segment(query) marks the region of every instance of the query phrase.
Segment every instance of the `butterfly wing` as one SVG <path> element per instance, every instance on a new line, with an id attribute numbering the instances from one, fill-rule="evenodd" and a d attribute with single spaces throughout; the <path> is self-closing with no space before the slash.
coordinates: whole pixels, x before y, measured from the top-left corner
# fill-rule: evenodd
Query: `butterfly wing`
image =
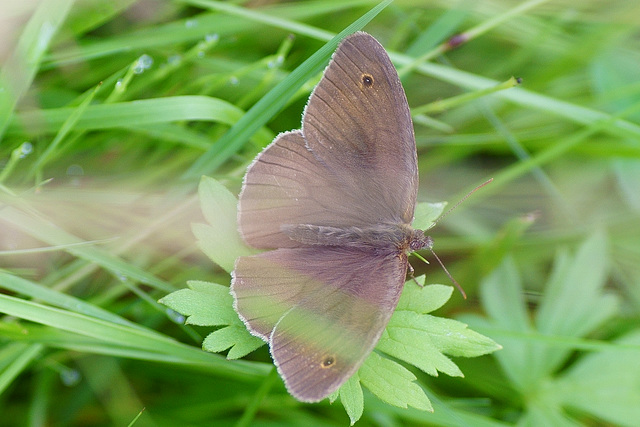
<path id="1" fill-rule="evenodd" d="M 246 242 L 256 248 L 282 248 L 300 246 L 281 231 L 284 225 L 308 224 L 340 226 L 349 225 L 368 225 L 367 221 L 371 216 L 364 207 L 359 205 L 356 194 L 345 192 L 339 177 L 317 160 L 307 146 L 300 130 L 282 134 L 258 156 L 247 172 L 239 199 L 238 221 L 241 233 Z M 377 209 L 374 205 L 368 209 Z"/>
<path id="2" fill-rule="evenodd" d="M 308 248 L 280 249 L 249 257 L 240 258 L 236 266 L 232 288 L 238 311 L 252 333 L 268 340 L 275 363 L 290 393 L 300 400 L 312 402 L 321 400 L 337 389 L 358 369 L 377 343 L 396 305 L 403 286 L 407 265 L 406 255 L 390 252 L 373 258 L 369 252 L 355 248 L 312 247 Z"/>
<path id="3" fill-rule="evenodd" d="M 383 47 L 367 33 L 355 33 L 341 43 L 311 97 L 305 111 L 302 130 L 282 134 L 258 156 L 247 172 L 239 202 L 239 227 L 245 241 L 256 248 L 283 248 L 300 246 L 281 231 L 284 225 L 310 224 L 339 227 L 364 227 L 379 223 L 410 224 L 413 218 L 417 189 L 417 166 L 415 140 L 407 101 L 396 72 Z"/>
<path id="4" fill-rule="evenodd" d="M 375 199 L 377 220 L 410 224 L 413 218 L 417 193 L 418 177 L 415 140 L 410 113 L 406 97 L 397 73 L 384 48 L 369 34 L 358 32 L 345 39 L 336 51 L 321 80 L 311 96 L 304 115 L 302 130 L 309 148 L 317 159 L 341 179 L 347 189 L 359 189 L 356 198 L 360 204 L 366 204 Z"/>

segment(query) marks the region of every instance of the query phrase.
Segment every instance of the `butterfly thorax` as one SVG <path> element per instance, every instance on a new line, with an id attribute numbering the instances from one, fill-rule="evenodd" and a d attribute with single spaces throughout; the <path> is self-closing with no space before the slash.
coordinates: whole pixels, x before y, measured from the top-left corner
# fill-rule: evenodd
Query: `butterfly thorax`
<path id="1" fill-rule="evenodd" d="M 431 246 L 432 242 L 430 237 L 424 235 L 421 230 L 417 230 L 406 224 L 380 224 L 364 227 L 351 226 L 345 227 L 326 226 L 307 224 L 283 225 L 282 230 L 289 238 L 304 245 L 312 245 L 350 247 L 355 247 L 363 249 L 384 249 L 394 252 L 407 253 Z"/>

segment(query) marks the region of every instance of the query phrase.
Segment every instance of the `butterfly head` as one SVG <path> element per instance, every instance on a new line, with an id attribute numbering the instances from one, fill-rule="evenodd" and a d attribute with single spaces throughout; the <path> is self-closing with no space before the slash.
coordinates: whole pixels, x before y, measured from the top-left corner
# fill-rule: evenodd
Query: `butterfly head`
<path id="1" fill-rule="evenodd" d="M 431 249 L 433 246 L 433 240 L 430 236 L 426 236 L 422 230 L 413 229 L 411 233 L 408 247 L 411 252 L 414 252 L 426 248 Z"/>

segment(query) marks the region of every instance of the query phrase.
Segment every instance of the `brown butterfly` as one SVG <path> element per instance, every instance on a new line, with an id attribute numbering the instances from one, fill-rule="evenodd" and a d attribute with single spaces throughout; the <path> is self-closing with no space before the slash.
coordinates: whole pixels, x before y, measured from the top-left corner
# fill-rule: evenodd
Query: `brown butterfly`
<path id="1" fill-rule="evenodd" d="M 237 311 L 251 333 L 268 341 L 272 356 L 289 392 L 300 401 L 314 402 L 321 400 L 339 388 L 361 365 L 376 345 L 396 306 L 403 287 L 408 266 L 407 253 L 431 246 L 431 239 L 411 226 L 416 202 L 418 179 L 415 138 L 407 100 L 396 71 L 383 47 L 369 34 L 358 32 L 344 39 L 335 52 L 321 80 L 311 95 L 303 116 L 302 129 L 281 134 L 259 154 L 247 171 L 239 201 L 238 221 L 242 237 L 252 247 L 269 250 L 258 255 L 242 257 L 236 261 L 231 290 Z"/>

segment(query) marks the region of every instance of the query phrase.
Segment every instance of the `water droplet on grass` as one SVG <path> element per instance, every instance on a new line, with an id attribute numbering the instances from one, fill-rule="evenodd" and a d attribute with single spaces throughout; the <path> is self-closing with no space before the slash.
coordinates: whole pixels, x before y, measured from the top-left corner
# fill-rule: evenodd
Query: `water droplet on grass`
<path id="1" fill-rule="evenodd" d="M 140 74 L 151 67 L 153 63 L 153 58 L 147 54 L 143 54 L 137 61 L 135 65 L 134 66 L 134 73 L 136 74 Z"/>

